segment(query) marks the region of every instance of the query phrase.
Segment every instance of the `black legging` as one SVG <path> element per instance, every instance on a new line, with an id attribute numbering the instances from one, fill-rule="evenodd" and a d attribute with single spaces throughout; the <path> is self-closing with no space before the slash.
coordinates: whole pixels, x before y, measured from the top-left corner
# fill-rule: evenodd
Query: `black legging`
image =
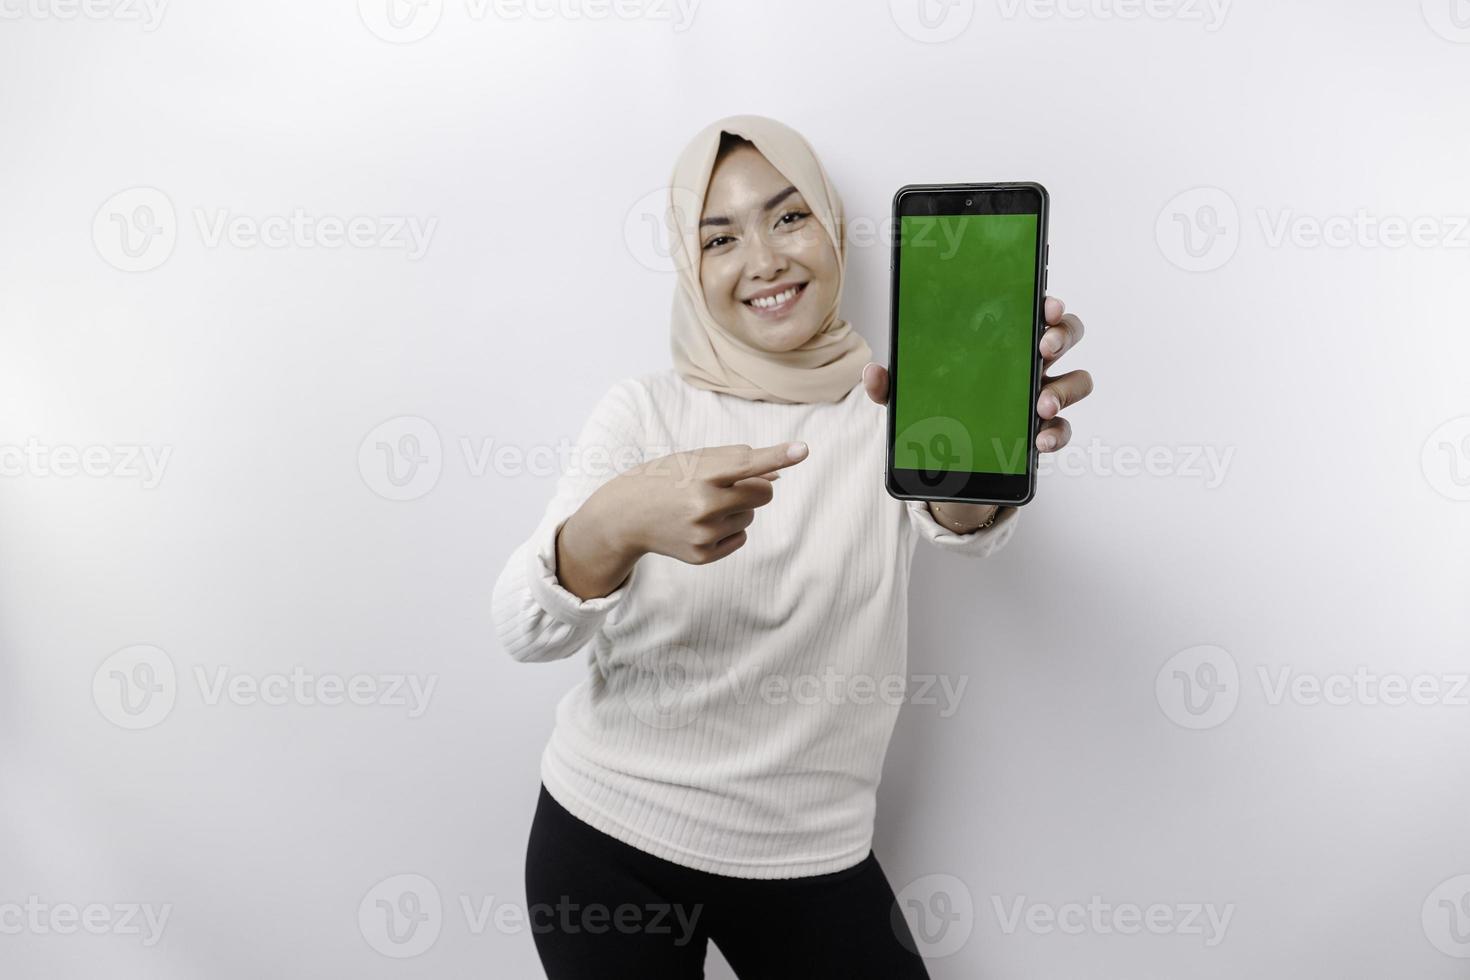
<path id="1" fill-rule="evenodd" d="M 585 824 L 556 802 L 542 786 L 530 836 L 525 870 L 528 914 L 540 958 L 550 980 L 678 980 L 702 977 L 707 942 L 713 940 L 741 980 L 818 979 L 829 977 L 916 980 L 929 977 L 903 917 L 895 912 L 895 896 L 873 853 L 853 867 L 830 874 L 778 880 L 743 879 L 694 870 L 656 857 Z"/>

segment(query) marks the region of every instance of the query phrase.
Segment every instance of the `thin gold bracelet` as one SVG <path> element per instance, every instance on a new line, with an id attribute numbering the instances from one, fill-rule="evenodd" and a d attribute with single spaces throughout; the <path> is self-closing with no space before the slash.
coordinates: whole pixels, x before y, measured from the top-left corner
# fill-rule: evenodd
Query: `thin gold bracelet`
<path id="1" fill-rule="evenodd" d="M 956 533 L 971 533 L 991 527 L 997 521 L 1001 507 L 996 506 L 990 518 L 985 522 L 970 529 L 966 532 L 958 532 L 955 527 L 949 525 L 947 529 Z M 943 508 L 943 503 L 935 503 L 935 508 Z M 944 518 L 952 523 L 959 523 L 950 518 Z"/>

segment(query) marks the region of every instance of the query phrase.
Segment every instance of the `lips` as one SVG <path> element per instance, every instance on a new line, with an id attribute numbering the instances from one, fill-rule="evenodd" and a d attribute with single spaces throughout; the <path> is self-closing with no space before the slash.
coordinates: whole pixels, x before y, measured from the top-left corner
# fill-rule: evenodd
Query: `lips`
<path id="1" fill-rule="evenodd" d="M 756 314 L 765 318 L 774 318 L 783 316 L 793 308 L 803 294 L 808 283 L 799 283 L 773 287 L 742 302 Z"/>

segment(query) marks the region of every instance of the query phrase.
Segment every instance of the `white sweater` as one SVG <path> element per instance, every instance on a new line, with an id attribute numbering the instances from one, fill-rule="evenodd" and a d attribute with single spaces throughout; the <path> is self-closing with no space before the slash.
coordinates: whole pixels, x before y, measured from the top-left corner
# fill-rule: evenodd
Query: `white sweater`
<path id="1" fill-rule="evenodd" d="M 577 452 L 534 534 L 512 554 L 494 589 L 493 614 L 501 643 L 516 661 L 547 662 L 587 650 L 586 675 L 557 705 L 555 729 L 541 758 L 541 776 L 551 796 L 584 822 L 651 854 L 695 869 L 744 878 L 783 878 L 831 873 L 861 862 L 871 846 L 876 791 L 886 750 L 906 687 L 907 591 L 914 545 L 920 537 L 953 552 L 982 558 L 1001 547 L 1014 531 L 1018 510 L 1005 507 L 990 528 L 959 536 L 936 524 L 923 503 L 893 500 L 883 488 L 885 414 L 858 385 L 839 403 L 791 404 L 757 402 L 695 388 L 671 370 L 617 383 L 602 398 L 582 431 Z M 781 472 L 771 503 L 757 510 L 745 546 L 719 562 L 696 567 L 662 555 L 644 555 L 626 583 L 610 595 L 583 601 L 560 586 L 556 576 L 554 540 L 561 524 L 612 473 L 673 452 L 740 443 L 758 447 L 796 439 L 809 443 L 809 457 Z"/>

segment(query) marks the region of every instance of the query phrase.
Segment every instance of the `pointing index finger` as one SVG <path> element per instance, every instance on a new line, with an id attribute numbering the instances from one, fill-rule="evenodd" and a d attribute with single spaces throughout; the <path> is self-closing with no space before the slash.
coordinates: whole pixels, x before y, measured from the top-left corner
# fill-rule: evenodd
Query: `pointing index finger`
<path id="1" fill-rule="evenodd" d="M 791 442 L 749 450 L 736 458 L 730 466 L 719 469 L 712 477 L 721 484 L 728 486 L 742 479 L 765 475 L 795 464 L 807 456 L 808 448 L 804 442 Z"/>

